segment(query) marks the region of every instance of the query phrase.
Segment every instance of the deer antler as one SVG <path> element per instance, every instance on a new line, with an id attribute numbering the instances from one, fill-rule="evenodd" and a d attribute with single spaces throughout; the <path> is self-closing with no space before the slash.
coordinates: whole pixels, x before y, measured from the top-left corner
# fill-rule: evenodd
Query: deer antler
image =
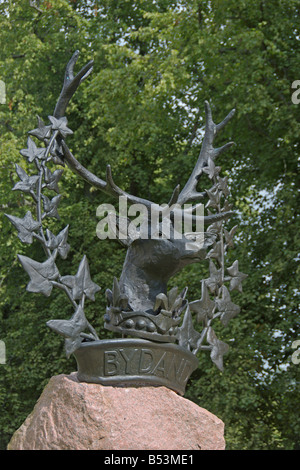
<path id="1" fill-rule="evenodd" d="M 228 148 L 232 146 L 235 142 L 230 142 L 219 148 L 213 148 L 213 140 L 218 133 L 227 123 L 233 116 L 235 112 L 234 108 L 225 118 L 222 122 L 217 125 L 213 122 L 211 110 L 209 103 L 205 100 L 205 108 L 206 120 L 205 133 L 199 157 L 191 175 L 185 186 L 178 195 L 177 203 L 181 205 L 196 200 L 203 199 L 205 193 L 201 193 L 197 192 L 197 184 L 204 168 L 206 167 L 210 157 L 214 162 L 214 159 Z"/>
<path id="2" fill-rule="evenodd" d="M 73 72 L 75 64 L 79 56 L 79 50 L 75 51 L 75 52 L 67 65 L 65 73 L 64 81 L 62 89 L 54 111 L 53 116 L 58 119 L 64 116 L 68 104 L 70 100 L 76 91 L 78 87 L 91 73 L 93 69 L 93 60 L 89 61 L 77 74 L 75 77 Z"/>
<path id="3" fill-rule="evenodd" d="M 126 197 L 130 203 L 135 204 L 139 203 L 145 205 L 149 210 L 153 203 L 145 199 L 136 197 L 125 192 L 115 184 L 112 177 L 110 164 L 107 166 L 106 177 L 106 181 L 96 176 L 80 164 L 72 154 L 68 147 L 62 138 L 59 143 L 62 145 L 65 159 L 71 168 L 84 179 L 92 185 L 111 195 L 119 197 L 120 196 Z M 89 76 L 93 69 L 93 61 L 88 62 L 74 77 L 74 67 L 79 55 L 79 51 L 75 51 L 66 68 L 63 86 L 53 114 L 54 117 L 58 119 L 64 116 L 68 103 L 81 83 Z"/>
<path id="4" fill-rule="evenodd" d="M 111 169 L 110 165 L 107 165 L 106 172 L 106 182 L 92 173 L 80 164 L 76 158 L 72 154 L 68 147 L 64 141 L 62 141 L 62 145 L 65 159 L 69 165 L 73 170 L 76 173 L 93 186 L 112 196 L 118 197 L 122 196 L 127 198 L 128 202 L 132 204 L 142 204 L 150 209 L 152 205 L 156 205 L 148 200 L 131 195 L 117 186 L 114 182 L 112 176 Z"/>
<path id="5" fill-rule="evenodd" d="M 174 190 L 169 203 L 169 207 L 176 203 L 182 205 L 186 202 L 205 197 L 205 193 L 198 193 L 196 190 L 198 179 L 202 172 L 202 170 L 207 164 L 209 157 L 213 159 L 227 148 L 233 144 L 233 141 L 218 149 L 214 149 L 212 145 L 214 136 L 221 130 L 233 115 L 234 109 L 220 124 L 215 125 L 212 119 L 209 103 L 205 101 L 206 121 L 206 129 L 201 151 L 195 167 L 187 183 L 181 192 L 179 185 Z M 161 210 L 159 205 L 148 200 L 129 194 L 117 186 L 113 180 L 110 165 L 107 165 L 106 176 L 106 182 L 98 177 L 85 168 L 72 154 L 65 141 L 61 138 L 60 143 L 64 153 L 64 158 L 72 170 L 93 186 L 112 196 L 118 197 L 122 196 L 127 198 L 129 204 L 142 204 L 149 210 Z M 81 82 L 89 76 L 93 68 L 93 61 L 88 62 L 74 77 L 74 67 L 79 55 L 79 51 L 76 51 L 67 65 L 62 89 L 54 111 L 53 116 L 58 119 L 64 116 L 68 104 Z M 217 221 L 228 217 L 231 213 L 215 214 L 204 218 L 204 223 L 208 225 Z"/>

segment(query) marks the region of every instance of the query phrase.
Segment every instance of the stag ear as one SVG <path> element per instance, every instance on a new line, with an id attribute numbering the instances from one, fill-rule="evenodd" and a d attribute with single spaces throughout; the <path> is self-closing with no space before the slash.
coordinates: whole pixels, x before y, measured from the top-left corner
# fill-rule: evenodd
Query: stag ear
<path id="1" fill-rule="evenodd" d="M 115 215 L 116 214 L 109 214 L 108 219 L 109 229 L 111 230 L 115 237 L 123 246 L 128 248 L 134 240 L 140 238 L 140 234 L 136 227 L 129 218 Z"/>

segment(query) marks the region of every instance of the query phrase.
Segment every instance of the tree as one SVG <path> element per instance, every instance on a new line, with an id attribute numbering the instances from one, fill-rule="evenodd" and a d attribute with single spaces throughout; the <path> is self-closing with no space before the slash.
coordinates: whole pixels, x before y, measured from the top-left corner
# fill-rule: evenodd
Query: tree
<path id="1" fill-rule="evenodd" d="M 299 425 L 295 415 L 298 411 L 299 366 L 291 362 L 292 342 L 298 338 L 297 308 L 299 291 L 299 219 L 297 187 L 299 182 L 297 159 L 299 151 L 299 107 L 291 102 L 292 82 L 299 78 L 296 53 L 299 40 L 299 7 L 296 1 L 176 1 L 76 1 L 58 0 L 31 2 L 1 2 L 1 27 L 0 78 L 6 83 L 7 103 L 0 106 L 2 179 L 0 189 L 3 213 L 13 206 L 13 215 L 24 214 L 24 201 L 20 193 L 11 191 L 15 163 L 25 165 L 18 152 L 25 146 L 27 131 L 36 126 L 36 113 L 45 120 L 52 112 L 61 86 L 65 65 L 76 48 L 81 51 L 78 67 L 93 57 L 95 61 L 94 73 L 82 86 L 70 104 L 67 118 L 75 136 L 70 139 L 72 151 L 83 164 L 96 174 L 104 175 L 106 163 L 111 163 L 116 183 L 132 193 L 166 203 L 177 183 L 183 184 L 197 157 L 202 136 L 205 99 L 210 99 L 216 123 L 235 106 L 237 114 L 222 135 L 221 145 L 229 140 L 237 142 L 235 148 L 220 156 L 218 163 L 229 177 L 231 200 L 238 211 L 230 226 L 239 225 L 235 250 L 229 255 L 228 264 L 238 258 L 241 271 L 248 274 L 242 293 L 236 292 L 235 300 L 242 308 L 240 314 L 218 332 L 230 346 L 223 373 L 219 372 L 203 353 L 199 356 L 200 366 L 193 376 L 187 391 L 187 397 L 216 414 L 225 422 L 227 449 L 296 449 L 299 441 Z M 74 370 L 74 361 L 65 361 L 61 340 L 46 330 L 45 321 L 57 317 L 58 309 L 68 319 L 69 312 L 63 297 L 59 295 L 49 300 L 25 292 L 26 278 L 16 260 L 16 253 L 31 256 L 18 240 L 8 221 L 1 217 L 1 236 L 0 337 L 7 345 L 7 363 L 0 381 L 2 448 L 31 410 L 39 394 L 51 375 Z M 74 273 L 84 253 L 89 258 L 94 281 L 102 287 L 96 303 L 88 306 L 88 316 L 102 338 L 109 334 L 102 330 L 100 310 L 104 312 L 104 290 L 121 271 L 123 251 L 115 242 L 98 241 L 95 234 L 97 205 L 107 199 L 90 188 L 65 168 L 60 215 L 64 224 L 70 224 L 70 250 L 65 269 Z M 189 301 L 201 297 L 201 278 L 206 277 L 208 265 L 190 268 L 174 278 L 174 285 L 189 286 Z M 200 178 L 201 189 L 209 189 L 207 180 Z M 30 247 L 37 259 L 41 255 L 37 248 Z"/>

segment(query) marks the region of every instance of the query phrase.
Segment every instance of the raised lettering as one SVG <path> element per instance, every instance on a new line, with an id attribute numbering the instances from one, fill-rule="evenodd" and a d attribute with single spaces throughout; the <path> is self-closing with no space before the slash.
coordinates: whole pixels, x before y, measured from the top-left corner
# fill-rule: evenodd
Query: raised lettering
<path id="1" fill-rule="evenodd" d="M 178 365 L 178 361 L 176 361 L 176 360 L 178 356 L 175 353 L 172 358 L 170 366 L 168 372 L 167 377 L 168 379 L 170 375 L 172 376 L 174 375 L 175 380 L 178 382 L 180 382 L 183 371 L 185 367 L 185 362 L 186 362 L 184 358 L 181 358 Z"/>
<path id="2" fill-rule="evenodd" d="M 163 377 L 165 376 L 165 362 L 166 352 L 163 353 L 163 354 L 152 371 L 153 375 L 156 372 L 160 372 Z M 160 374 L 155 374 L 157 375 L 159 375 Z"/>
<path id="3" fill-rule="evenodd" d="M 183 380 L 181 380 L 185 383 L 189 379 L 191 371 L 191 365 L 189 361 L 186 361 L 185 364 L 185 368 L 182 370 L 185 371 L 185 376 Z"/>
<path id="4" fill-rule="evenodd" d="M 119 351 L 121 355 L 125 361 L 125 374 L 129 374 L 131 373 L 130 366 L 132 360 L 135 354 L 138 350 L 139 349 L 134 349 L 132 350 L 128 349 L 127 348 L 126 353 L 124 349 L 119 349 Z"/>
<path id="5" fill-rule="evenodd" d="M 150 372 L 153 362 L 153 355 L 151 350 L 149 349 L 142 349 L 141 352 L 139 366 L 139 373 L 144 374 Z M 148 360 L 147 358 L 148 355 Z M 150 361 L 149 359 L 150 357 Z"/>
<path id="6" fill-rule="evenodd" d="M 118 351 L 105 351 L 104 354 L 104 374 L 107 376 L 113 376 L 118 374 L 120 365 L 119 366 L 118 357 Z"/>

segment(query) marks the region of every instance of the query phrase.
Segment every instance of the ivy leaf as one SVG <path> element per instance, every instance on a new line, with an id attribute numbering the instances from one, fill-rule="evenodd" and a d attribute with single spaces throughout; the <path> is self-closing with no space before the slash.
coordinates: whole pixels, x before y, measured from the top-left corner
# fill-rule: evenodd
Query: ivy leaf
<path id="1" fill-rule="evenodd" d="M 19 259 L 24 269 L 30 277 L 30 281 L 27 286 L 26 290 L 30 292 L 41 293 L 46 296 L 50 296 L 53 286 L 50 280 L 55 280 L 59 275 L 58 270 L 54 262 L 53 258 L 49 258 L 46 262 L 40 263 L 27 257 L 22 255 L 18 255 L 18 259 Z"/>
<path id="2" fill-rule="evenodd" d="M 38 174 L 33 176 L 28 176 L 24 169 L 22 168 L 17 164 L 16 165 L 16 171 L 21 181 L 17 182 L 12 189 L 13 190 L 19 190 L 25 192 L 30 192 L 36 188 L 39 178 Z"/>
<path id="3" fill-rule="evenodd" d="M 234 290 L 235 289 L 239 291 L 240 292 L 242 292 L 242 281 L 248 277 L 248 275 L 238 271 L 238 260 L 236 260 L 231 267 L 227 268 L 227 270 L 231 277 L 232 277 L 230 281 L 230 290 Z"/>
<path id="4" fill-rule="evenodd" d="M 43 217 L 47 216 L 50 217 L 54 217 L 60 220 L 60 217 L 58 213 L 57 208 L 61 198 L 61 195 L 54 196 L 51 200 L 46 196 L 42 195 L 44 210 L 45 211 L 43 215 Z"/>
<path id="5" fill-rule="evenodd" d="M 218 368 L 218 369 L 222 371 L 224 370 L 223 365 L 223 356 L 228 352 L 229 348 L 227 344 L 222 341 L 218 339 L 214 331 L 210 326 L 207 333 L 207 341 L 211 346 L 212 344 L 212 348 L 210 356 L 213 362 Z"/>
<path id="6" fill-rule="evenodd" d="M 231 193 L 230 192 L 228 188 L 228 176 L 222 178 L 218 176 L 218 185 L 219 189 L 225 197 L 229 197 L 227 196 Z"/>
<path id="7" fill-rule="evenodd" d="M 77 350 L 81 345 L 82 341 L 82 338 L 79 336 L 78 336 L 71 338 L 67 338 L 65 341 L 65 349 L 67 358 L 69 358 L 73 352 Z"/>
<path id="8" fill-rule="evenodd" d="M 18 217 L 6 214 L 5 215 L 15 227 L 18 231 L 18 236 L 20 240 L 24 243 L 31 244 L 33 241 L 33 232 L 39 228 L 40 228 L 41 224 L 35 220 L 34 220 L 30 211 L 28 211 L 23 219 Z"/>
<path id="9" fill-rule="evenodd" d="M 68 358 L 81 344 L 82 340 L 79 334 L 86 329 L 88 323 L 86 318 L 82 307 L 78 306 L 76 310 L 70 320 L 51 320 L 46 323 L 48 327 L 57 333 L 66 338 L 65 344 L 66 354 Z"/>
<path id="10" fill-rule="evenodd" d="M 72 295 L 74 299 L 80 299 L 84 293 L 90 300 L 95 300 L 94 294 L 99 291 L 100 287 L 92 281 L 90 277 L 90 273 L 87 259 L 85 255 L 80 263 L 76 276 L 63 276 L 60 281 L 67 286 L 72 289 Z"/>
<path id="11" fill-rule="evenodd" d="M 218 311 L 223 313 L 222 314 L 220 320 L 224 326 L 227 326 L 230 320 L 238 315 L 240 311 L 240 307 L 232 302 L 231 299 L 229 292 L 226 286 L 222 286 L 222 299 L 216 299 L 216 303 L 218 307 Z"/>
<path id="12" fill-rule="evenodd" d="M 207 228 L 207 232 L 212 232 L 219 233 L 222 227 L 223 223 L 222 219 L 221 221 L 217 222 L 216 222 L 212 224 Z"/>
<path id="13" fill-rule="evenodd" d="M 45 148 L 38 148 L 34 142 L 30 137 L 28 137 L 27 142 L 27 149 L 22 149 L 20 152 L 21 155 L 27 158 L 30 163 L 36 158 L 40 159 L 44 159 L 46 150 Z"/>
<path id="14" fill-rule="evenodd" d="M 45 183 L 44 187 L 46 187 L 50 190 L 54 190 L 55 192 L 59 193 L 58 183 L 62 175 L 63 171 L 64 170 L 56 170 L 52 173 L 49 168 L 45 167 L 44 170 L 44 175 Z"/>
<path id="15" fill-rule="evenodd" d="M 214 247 L 210 250 L 206 257 L 207 258 L 215 258 L 218 262 L 220 266 L 222 263 L 222 259 L 223 255 L 222 250 L 222 244 L 220 240 L 219 242 L 215 243 Z"/>
<path id="16" fill-rule="evenodd" d="M 70 320 L 65 320 L 64 319 L 58 320 L 51 320 L 46 323 L 48 327 L 52 329 L 52 330 L 66 338 L 73 338 L 79 335 L 83 331 L 84 331 L 87 326 L 87 320 L 85 316 L 83 308 L 79 305 Z"/>
<path id="17" fill-rule="evenodd" d="M 181 327 L 179 327 L 176 337 L 178 340 L 178 345 L 196 354 L 198 347 L 198 343 L 201 336 L 199 332 L 195 330 L 193 325 L 193 321 L 190 309 L 189 304 L 185 313 Z"/>
<path id="18" fill-rule="evenodd" d="M 46 233 L 47 239 L 46 246 L 50 249 L 52 250 L 57 249 L 62 259 L 66 259 L 67 256 L 70 249 L 70 245 L 67 242 L 69 225 L 68 225 L 56 236 L 48 229 L 46 229 Z"/>
<path id="19" fill-rule="evenodd" d="M 48 116 L 48 117 L 52 124 L 52 128 L 53 130 L 57 130 L 64 139 L 68 134 L 73 134 L 73 131 L 67 127 L 67 124 L 68 122 L 66 117 L 63 117 L 58 119 L 52 116 Z"/>
<path id="20" fill-rule="evenodd" d="M 50 138 L 51 130 L 52 126 L 45 126 L 45 125 L 42 119 L 38 116 L 38 128 L 32 130 L 27 133 L 37 138 L 42 141 L 43 141 L 46 139 Z"/>
<path id="21" fill-rule="evenodd" d="M 52 157 L 52 161 L 56 164 L 58 164 L 62 166 L 65 166 L 65 164 L 63 160 L 64 157 L 63 150 L 62 146 L 58 144 L 56 140 L 55 139 L 54 143 L 51 148 L 50 153 Z"/>
<path id="22" fill-rule="evenodd" d="M 238 228 L 237 224 L 236 226 L 233 227 L 229 233 L 224 227 L 224 230 L 225 240 L 228 247 L 234 248 L 233 238 Z"/>
<path id="23" fill-rule="evenodd" d="M 207 174 L 208 174 L 209 178 L 211 179 L 215 176 L 221 171 L 221 167 L 216 167 L 216 166 L 213 160 L 212 160 L 210 156 L 208 159 L 207 166 L 202 169 L 203 172 Z"/>
<path id="24" fill-rule="evenodd" d="M 217 269 L 213 261 L 211 260 L 210 259 L 209 267 L 210 273 L 210 277 L 207 279 L 205 279 L 205 283 L 211 293 L 218 293 L 218 289 L 221 287 L 222 283 L 222 269 Z"/>
<path id="25" fill-rule="evenodd" d="M 209 198 L 209 200 L 205 207 L 208 208 L 210 207 L 213 208 L 217 209 L 220 202 L 220 193 L 217 187 L 216 189 L 208 190 L 206 190 L 206 192 Z"/>
<path id="26" fill-rule="evenodd" d="M 229 200 L 225 200 L 223 208 L 222 207 L 221 212 L 227 212 L 231 211 L 232 207 L 233 209 L 233 204 L 229 204 L 228 201 Z"/>
<path id="27" fill-rule="evenodd" d="M 212 318 L 212 313 L 215 307 L 215 303 L 210 298 L 209 293 L 204 281 L 202 281 L 202 295 L 200 300 L 194 301 L 190 303 L 189 302 L 190 310 L 193 312 L 197 313 L 197 321 L 200 322 L 207 318 Z"/>

